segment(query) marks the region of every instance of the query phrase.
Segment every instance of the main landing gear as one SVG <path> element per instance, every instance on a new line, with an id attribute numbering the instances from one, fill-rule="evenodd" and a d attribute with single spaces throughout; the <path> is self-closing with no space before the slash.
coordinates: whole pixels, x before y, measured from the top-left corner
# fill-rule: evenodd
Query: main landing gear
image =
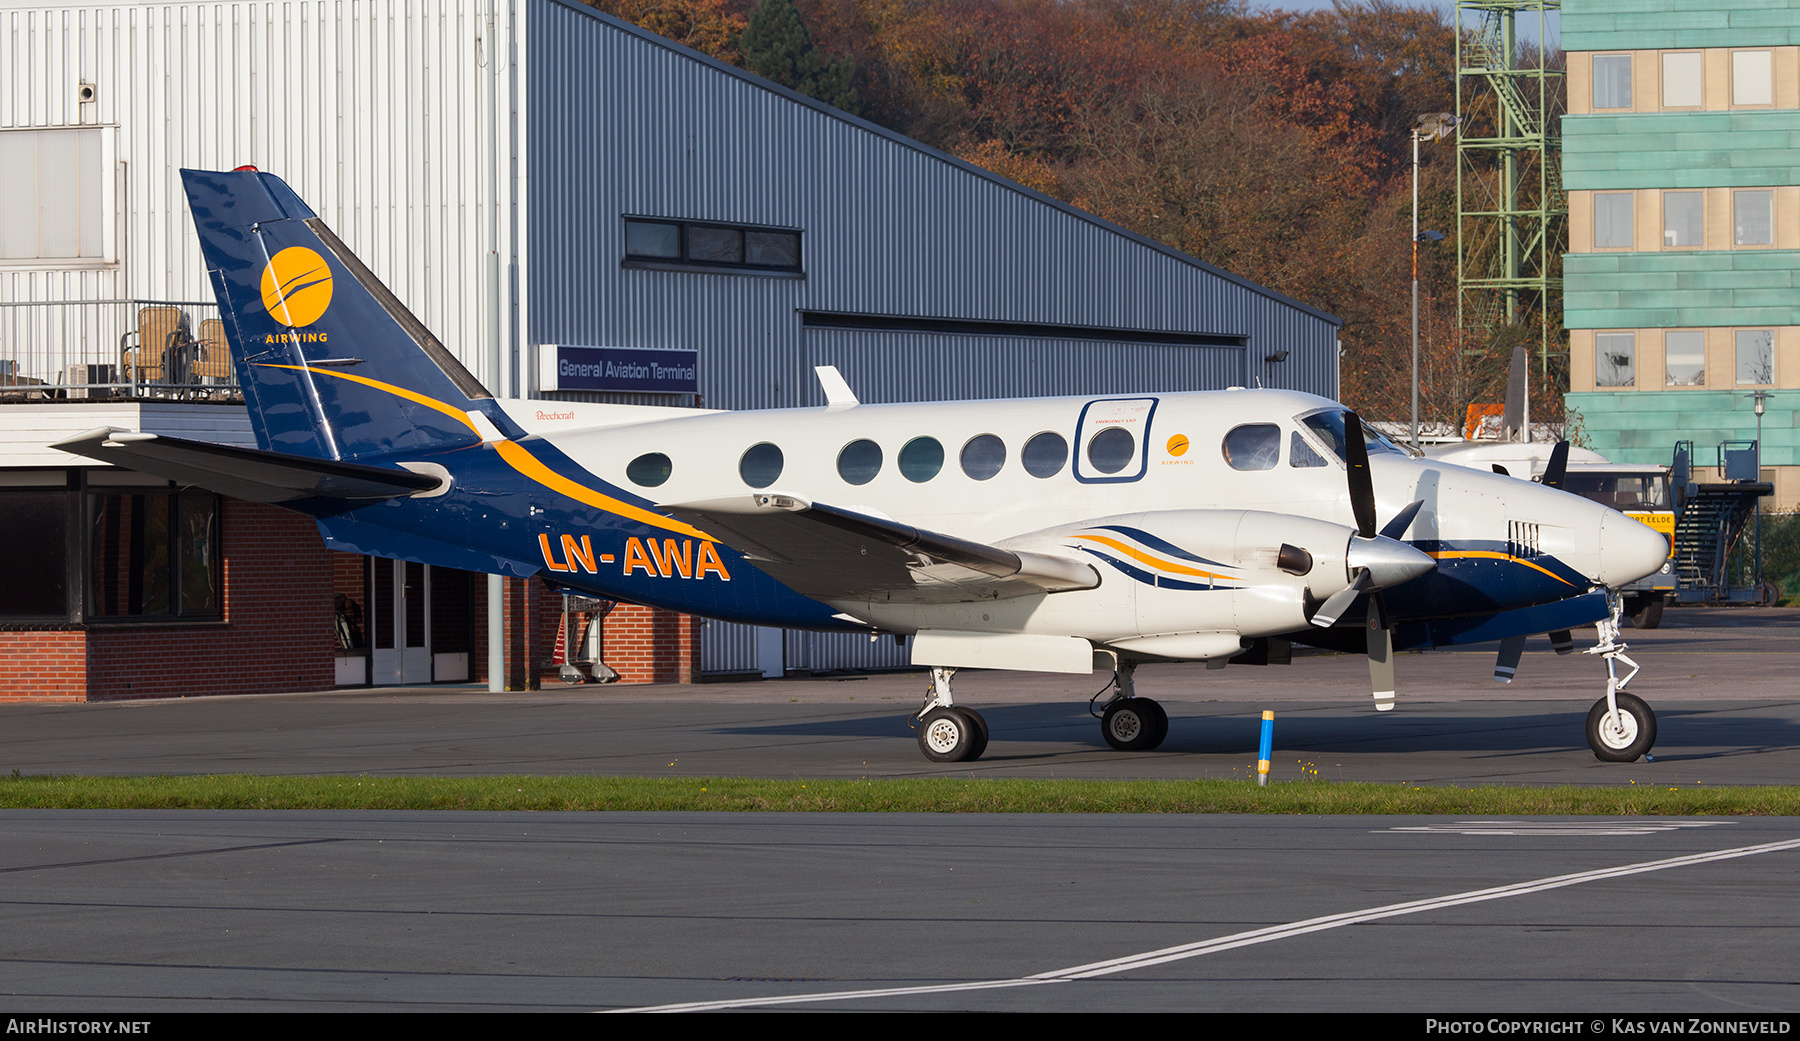
<path id="1" fill-rule="evenodd" d="M 1152 699 L 1135 696 L 1133 681 L 1136 662 L 1119 660 L 1112 685 L 1108 689 L 1114 692 L 1100 712 L 1102 736 L 1112 748 L 1123 751 L 1149 750 L 1158 747 L 1167 736 L 1169 724 L 1168 716 L 1161 706 Z M 1098 693 L 1090 702 L 1090 713 L 1094 715 L 1093 703 L 1099 699 Z"/>
<path id="2" fill-rule="evenodd" d="M 951 680 L 956 670 L 948 667 L 934 667 L 931 674 L 932 680 L 924 705 L 914 719 L 920 750 L 930 760 L 936 762 L 960 762 L 978 760 L 988 744 L 988 729 L 985 719 L 976 710 L 954 706 L 951 688 Z"/>
<path id="3" fill-rule="evenodd" d="M 1597 758 L 1605 762 L 1632 763 L 1650 751 L 1657 736 L 1657 721 L 1647 703 L 1624 690 L 1641 667 L 1624 653 L 1628 645 L 1618 642 L 1624 605 L 1621 593 L 1610 593 L 1610 617 L 1597 622 L 1598 643 L 1583 653 L 1600 655 L 1606 660 L 1609 678 L 1606 695 L 1591 707 L 1586 724 L 1588 742 Z M 1620 662 L 1631 669 L 1623 678 L 1618 677 L 1617 669 Z"/>
<path id="4" fill-rule="evenodd" d="M 932 762 L 963 762 L 977 760 L 985 751 L 989 738 L 987 722 L 978 711 L 954 705 L 951 683 L 955 668 L 933 667 L 927 697 L 913 720 L 921 752 Z M 1090 713 L 1100 717 L 1102 736 L 1110 747 L 1123 751 L 1142 751 L 1157 748 L 1168 735 L 1169 716 L 1155 700 L 1134 695 L 1133 682 L 1134 662 L 1118 661 L 1112 684 L 1090 700 Z M 1110 691 L 1112 695 L 1096 710 L 1095 704 Z"/>

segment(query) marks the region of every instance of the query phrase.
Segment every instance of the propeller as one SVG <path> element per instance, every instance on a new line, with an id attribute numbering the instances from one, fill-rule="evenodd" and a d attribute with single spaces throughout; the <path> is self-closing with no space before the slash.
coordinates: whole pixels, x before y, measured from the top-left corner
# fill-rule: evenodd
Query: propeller
<path id="1" fill-rule="evenodd" d="M 1344 412 L 1346 434 L 1345 455 L 1351 504 L 1357 527 L 1346 551 L 1346 565 L 1351 573 L 1350 584 L 1326 600 L 1310 621 L 1321 628 L 1333 626 L 1363 592 L 1369 594 L 1366 641 L 1373 695 L 1378 712 L 1392 710 L 1395 690 L 1392 641 L 1392 619 L 1379 590 L 1403 583 L 1434 569 L 1435 560 L 1401 540 L 1424 503 L 1415 500 L 1396 514 L 1386 525 L 1377 529 L 1377 511 L 1365 437 L 1360 419 L 1354 412 Z"/>
<path id="2" fill-rule="evenodd" d="M 1555 444 L 1541 479 L 1543 485 L 1551 488 L 1562 489 L 1565 484 L 1570 446 L 1569 441 L 1563 440 Z"/>

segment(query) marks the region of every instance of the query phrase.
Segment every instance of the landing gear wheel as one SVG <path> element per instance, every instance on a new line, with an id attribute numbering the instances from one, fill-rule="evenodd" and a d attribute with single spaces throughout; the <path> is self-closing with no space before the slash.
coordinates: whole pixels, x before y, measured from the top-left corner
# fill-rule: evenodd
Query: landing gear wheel
<path id="1" fill-rule="evenodd" d="M 1657 733 L 1657 723 L 1653 713 L 1645 702 L 1635 696 L 1621 692 L 1615 695 L 1619 716 L 1616 721 L 1608 721 L 1607 701 L 1603 697 L 1590 709 L 1586 726 L 1588 741 L 1597 758 L 1604 762 L 1626 763 L 1636 761 L 1653 747 Z"/>
<path id="2" fill-rule="evenodd" d="M 1148 750 L 1158 748 L 1167 737 L 1169 726 L 1169 719 L 1167 713 L 1160 704 L 1151 699 L 1142 697 L 1132 699 L 1141 707 L 1153 715 L 1155 723 L 1155 729 L 1153 737 L 1149 744 L 1144 747 Z"/>
<path id="3" fill-rule="evenodd" d="M 953 709 L 969 719 L 972 729 L 973 750 L 966 758 L 966 762 L 978 759 L 984 754 L 989 741 L 989 729 L 985 718 L 975 709 L 960 706 Z"/>
<path id="4" fill-rule="evenodd" d="M 1157 746 L 1166 734 L 1167 716 L 1153 700 L 1133 697 L 1116 700 L 1107 706 L 1102 717 L 1102 735 L 1112 748 L 1122 751 L 1146 750 Z"/>
<path id="5" fill-rule="evenodd" d="M 980 732 L 972 721 L 963 711 L 953 708 L 936 708 L 927 713 L 918 725 L 918 745 L 928 759 L 935 762 L 960 762 L 974 759 L 981 751 L 980 745 L 986 745 L 977 736 Z"/>

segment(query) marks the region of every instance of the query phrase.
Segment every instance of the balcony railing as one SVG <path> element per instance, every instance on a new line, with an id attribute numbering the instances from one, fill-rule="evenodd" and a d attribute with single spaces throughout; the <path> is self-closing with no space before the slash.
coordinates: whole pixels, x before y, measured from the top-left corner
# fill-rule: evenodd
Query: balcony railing
<path id="1" fill-rule="evenodd" d="M 0 402 L 82 399 L 242 400 L 215 302 L 128 300 L 0 302 Z"/>

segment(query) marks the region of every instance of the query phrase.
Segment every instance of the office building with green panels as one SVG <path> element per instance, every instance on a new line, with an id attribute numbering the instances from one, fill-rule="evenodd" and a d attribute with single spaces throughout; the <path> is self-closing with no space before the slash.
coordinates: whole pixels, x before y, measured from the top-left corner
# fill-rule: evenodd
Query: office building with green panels
<path id="1" fill-rule="evenodd" d="M 1695 441 L 1698 461 L 1710 464 L 1716 444 L 1757 438 L 1756 402 L 1762 394 L 1762 476 L 1776 485 L 1773 509 L 1800 509 L 1800 228 L 1800 10 L 1785 0 L 1564 0 L 1562 26 L 1568 73 L 1568 114 L 1563 121 L 1563 181 L 1568 194 L 1570 252 L 1564 256 L 1564 307 L 1571 351 L 1569 409 L 1578 414 L 1592 447 L 1619 462 L 1668 463 L 1676 440 Z"/>

